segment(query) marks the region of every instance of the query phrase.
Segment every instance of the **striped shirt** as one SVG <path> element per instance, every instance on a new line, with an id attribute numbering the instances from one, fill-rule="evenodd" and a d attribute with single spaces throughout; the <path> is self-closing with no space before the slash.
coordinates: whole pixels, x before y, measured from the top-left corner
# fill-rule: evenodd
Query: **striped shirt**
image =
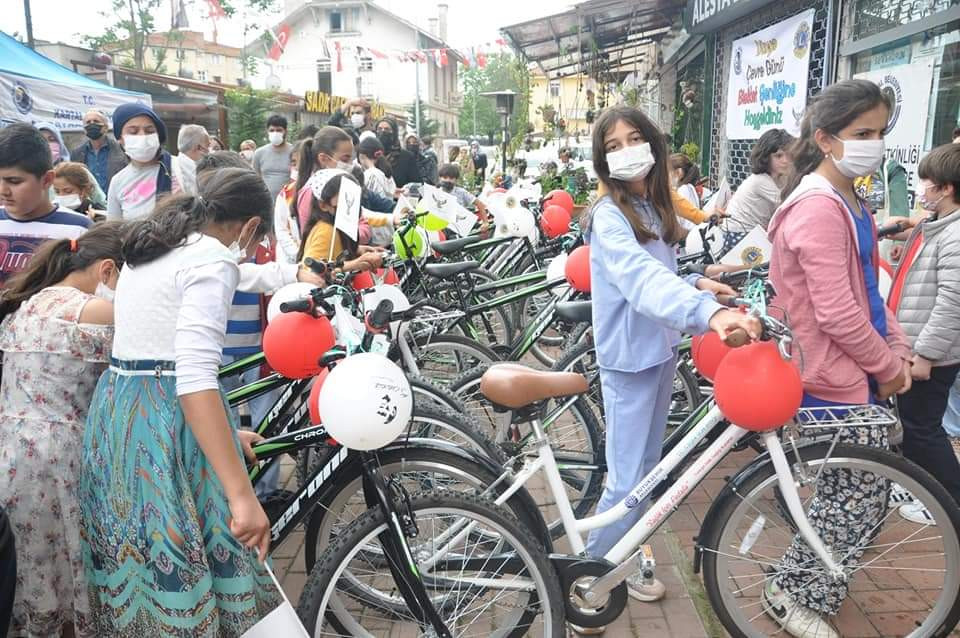
<path id="1" fill-rule="evenodd" d="M 75 239 L 84 233 L 93 223 L 88 217 L 58 206 L 46 216 L 26 221 L 18 220 L 10 216 L 5 209 L 0 208 L 0 287 L 4 286 L 8 278 L 25 268 L 30 259 L 41 244 L 49 239 Z"/>

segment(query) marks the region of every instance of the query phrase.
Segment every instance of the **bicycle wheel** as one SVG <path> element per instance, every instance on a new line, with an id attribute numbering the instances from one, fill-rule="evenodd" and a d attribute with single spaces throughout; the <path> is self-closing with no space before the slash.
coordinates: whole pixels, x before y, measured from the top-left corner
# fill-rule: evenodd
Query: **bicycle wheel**
<path id="1" fill-rule="evenodd" d="M 427 447 L 410 446 L 405 448 L 386 450 L 378 454 L 381 470 L 385 476 L 399 480 L 410 494 L 430 490 L 448 493 L 479 494 L 487 490 L 499 478 L 489 468 L 456 453 Z M 360 463 L 352 463 L 336 474 L 336 480 L 331 480 L 307 522 L 305 538 L 305 560 L 307 571 L 311 569 L 319 556 L 346 527 L 368 509 L 363 493 Z M 522 490 L 507 500 L 506 505 L 531 533 L 543 528 L 543 523 L 533 511 L 535 505 L 528 493 Z M 510 483 L 496 485 L 487 495 L 495 499 Z"/>
<path id="2" fill-rule="evenodd" d="M 703 400 L 700 390 L 699 381 L 696 375 L 691 369 L 689 363 L 681 358 L 677 363 L 677 367 L 674 378 L 670 409 L 668 416 L 668 429 L 683 423 L 693 410 L 697 408 Z"/>
<path id="3" fill-rule="evenodd" d="M 450 494 L 428 494 L 412 497 L 410 506 L 420 533 L 407 541 L 410 555 L 390 558 L 404 569 L 412 556 L 416 565 L 410 565 L 422 580 L 438 613 L 455 637 L 484 636 L 503 638 L 528 634 L 560 638 L 565 632 L 563 601 L 558 578 L 539 545 L 513 516 L 483 499 Z M 390 532 L 383 512 L 378 507 L 363 514 L 336 538 L 310 573 L 298 606 L 298 614 L 312 636 L 432 635 L 432 629 L 421 627 L 396 589 L 395 582 L 384 559 L 378 536 Z"/>
<path id="4" fill-rule="evenodd" d="M 592 340 L 576 342 L 559 355 L 555 364 L 552 369 L 556 371 L 569 371 L 576 372 L 585 376 L 590 380 L 589 390 L 584 396 L 589 405 L 602 424 L 604 413 L 602 391 L 595 346 Z"/>
<path id="5" fill-rule="evenodd" d="M 923 469 L 886 450 L 847 444 L 818 443 L 800 449 L 799 459 L 789 457 L 803 504 L 822 539 L 844 571 L 843 584 L 828 579 L 825 567 L 796 535 L 779 501 L 779 483 L 771 462 L 757 462 L 729 481 L 706 516 L 698 550 L 703 555 L 704 581 L 709 600 L 727 631 L 734 637 L 766 636 L 783 632 L 780 624 L 802 620 L 809 628 L 834 626 L 841 636 L 947 636 L 960 618 L 960 510 L 943 487 Z M 888 487 L 894 485 L 904 488 L 929 516 L 927 524 L 911 522 L 886 505 Z M 836 494 L 861 494 L 837 505 Z M 795 560 L 799 554 L 815 557 L 800 563 Z M 857 522 L 847 527 L 845 521 L 852 515 Z"/>
<path id="6" fill-rule="evenodd" d="M 473 339 L 487 346 L 508 346 L 514 338 L 515 326 L 507 305 L 502 305 L 481 313 L 475 314 L 469 318 L 463 318 L 448 327 L 448 332 Z M 435 288 L 436 301 L 442 302 L 438 305 L 454 308 L 462 308 L 458 291 L 468 292 L 454 282 L 444 282 Z M 493 273 L 481 269 L 465 274 L 470 278 L 472 287 L 495 282 L 499 280 Z M 499 291 L 492 291 L 487 293 L 473 293 L 467 297 L 467 303 L 473 305 L 496 297 Z"/>
<path id="7" fill-rule="evenodd" d="M 549 368 L 555 364 L 560 349 L 564 343 L 565 337 L 572 327 L 556 319 L 551 325 L 530 347 L 530 352 L 540 363 Z M 525 296 L 513 305 L 514 324 L 518 326 L 528 326 L 553 299 L 554 291 L 547 290 L 538 294 Z M 531 263 L 523 273 L 534 272 L 541 270 L 536 263 Z"/>
<path id="8" fill-rule="evenodd" d="M 462 336 L 446 334 L 448 335 L 418 335 L 412 348 L 419 375 L 442 387 L 448 386 L 451 380 L 457 376 L 482 365 L 489 364 L 499 360 L 498 355 L 491 349 L 471 339 Z M 399 356 L 395 356 L 391 353 L 391 360 L 399 361 Z"/>
<path id="9" fill-rule="evenodd" d="M 557 400 L 545 401 L 540 417 L 567 489 L 567 495 L 577 517 L 585 517 L 593 508 L 601 496 L 606 467 L 602 429 L 589 405 L 581 397 L 565 410 L 555 415 L 551 414 L 557 408 Z M 481 431 L 490 435 L 510 457 L 522 451 L 531 434 L 530 423 L 522 423 L 511 429 L 512 412 L 496 412 L 490 402 L 480 393 L 480 381 L 488 366 L 484 366 L 460 376 L 451 383 L 451 389 L 463 403 L 466 413 L 473 417 Z M 543 512 L 553 539 L 562 536 L 564 532 L 554 501 L 547 490 L 534 490 L 538 495 L 535 500 Z"/>

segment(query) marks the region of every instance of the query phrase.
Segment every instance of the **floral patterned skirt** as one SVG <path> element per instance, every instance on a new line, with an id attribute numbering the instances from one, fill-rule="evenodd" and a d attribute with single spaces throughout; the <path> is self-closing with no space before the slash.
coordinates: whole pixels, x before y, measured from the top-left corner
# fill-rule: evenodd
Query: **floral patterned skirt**
<path id="1" fill-rule="evenodd" d="M 89 413 L 83 447 L 83 470 L 80 482 L 83 558 L 93 619 L 97 634 L 113 636 L 213 636 L 225 638 L 241 635 L 281 602 L 276 587 L 248 550 L 228 532 L 229 510 L 223 489 L 185 420 L 175 392 L 175 376 L 135 376 L 110 369 L 100 379 Z M 158 365 L 172 371 L 172 363 L 120 362 L 151 370 Z"/>

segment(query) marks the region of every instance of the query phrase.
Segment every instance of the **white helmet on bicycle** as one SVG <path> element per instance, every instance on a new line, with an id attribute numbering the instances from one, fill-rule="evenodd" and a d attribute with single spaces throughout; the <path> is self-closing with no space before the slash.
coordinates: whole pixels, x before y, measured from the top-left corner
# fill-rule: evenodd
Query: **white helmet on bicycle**
<path id="1" fill-rule="evenodd" d="M 371 450 L 383 447 L 398 437 L 409 424 L 412 413 L 413 401 L 411 387 L 402 369 L 384 356 L 376 353 L 361 353 L 346 358 L 334 368 L 324 382 L 319 397 L 318 410 L 329 435 L 345 447 L 357 450 Z"/>

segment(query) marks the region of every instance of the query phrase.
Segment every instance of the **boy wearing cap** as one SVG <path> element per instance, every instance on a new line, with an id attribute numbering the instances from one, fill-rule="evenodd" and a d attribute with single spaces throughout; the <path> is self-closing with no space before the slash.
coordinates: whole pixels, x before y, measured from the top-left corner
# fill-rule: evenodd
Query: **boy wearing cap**
<path id="1" fill-rule="evenodd" d="M 161 148 L 166 139 L 166 127 L 154 111 L 144 104 L 130 103 L 118 107 L 113 114 L 113 126 L 120 143 L 130 160 L 129 164 L 114 176 L 110 183 L 107 199 L 107 219 L 112 220 L 132 220 L 145 217 L 153 211 L 158 196 L 171 191 L 171 155 Z"/>

